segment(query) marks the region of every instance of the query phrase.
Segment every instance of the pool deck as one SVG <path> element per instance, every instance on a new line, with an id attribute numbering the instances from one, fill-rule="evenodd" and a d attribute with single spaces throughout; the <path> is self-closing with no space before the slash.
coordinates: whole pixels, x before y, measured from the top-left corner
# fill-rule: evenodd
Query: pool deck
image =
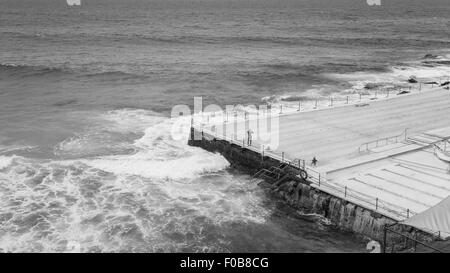
<path id="1" fill-rule="evenodd" d="M 386 100 L 369 100 L 363 103 L 351 104 L 308 111 L 303 111 L 279 116 L 278 147 L 265 153 L 280 156 L 286 161 L 302 159 L 306 164 L 314 186 L 329 193 L 378 212 L 396 220 L 401 220 L 423 211 L 435 205 L 450 194 L 450 178 L 448 163 L 441 161 L 434 155 L 432 147 L 437 143 L 441 143 L 450 138 L 450 90 L 438 88 L 431 91 L 402 95 Z M 240 123 L 246 122 L 249 127 L 236 131 L 236 122 L 229 121 L 213 128 L 214 134 L 220 138 L 245 144 L 246 130 L 250 129 L 258 135 L 258 127 L 247 121 L 236 121 Z M 265 148 L 255 136 L 252 144 L 249 148 L 259 152 Z M 314 156 L 319 160 L 317 166 L 308 166 Z M 212 129 L 207 126 L 201 130 Z"/>

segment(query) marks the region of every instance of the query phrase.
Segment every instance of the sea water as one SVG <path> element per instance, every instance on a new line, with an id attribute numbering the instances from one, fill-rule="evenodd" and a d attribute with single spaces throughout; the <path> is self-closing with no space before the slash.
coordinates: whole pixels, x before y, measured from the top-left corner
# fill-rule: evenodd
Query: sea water
<path id="1" fill-rule="evenodd" d="M 173 140 L 170 129 L 176 120 L 169 118 L 172 107 L 179 104 L 193 105 L 193 96 L 202 96 L 205 104 L 280 104 L 300 100 L 326 100 L 331 96 L 370 92 L 387 85 L 402 85 L 412 76 L 427 79 L 446 79 L 450 74 L 450 30 L 448 18 L 450 6 L 447 0 L 418 1 L 412 0 L 382 1 L 382 6 L 370 6 L 363 0 L 294 0 L 207 1 L 85 0 L 81 6 L 71 7 L 62 0 L 1 0 L 0 5 L 0 251 L 27 252 L 65 252 L 75 245 L 79 251 L 90 252 L 340 252 L 364 251 L 367 239 L 351 234 L 337 231 L 323 218 L 294 211 L 250 181 L 249 176 L 232 169 L 222 156 L 187 146 L 187 140 Z"/>

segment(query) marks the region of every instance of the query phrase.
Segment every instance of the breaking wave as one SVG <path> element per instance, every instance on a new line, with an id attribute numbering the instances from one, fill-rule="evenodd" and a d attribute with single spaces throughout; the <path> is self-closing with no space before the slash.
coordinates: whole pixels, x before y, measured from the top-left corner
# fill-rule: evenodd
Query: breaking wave
<path id="1" fill-rule="evenodd" d="M 11 63 L 0 63 L 0 73 L 5 73 L 14 76 L 24 77 L 41 76 L 45 75 L 48 76 L 55 75 L 59 75 L 70 72 L 67 68 L 53 67 L 43 66 L 23 65 Z"/>
<path id="2" fill-rule="evenodd" d="M 88 80 L 93 79 L 103 82 L 112 82 L 129 81 L 144 80 L 148 79 L 150 72 L 145 73 L 130 71 L 124 71 L 118 70 L 114 67 L 109 67 L 108 64 L 91 63 L 83 65 L 74 65 L 70 66 L 63 64 L 55 64 L 54 66 L 38 65 L 32 65 L 8 63 L 0 63 L 0 75 L 5 74 L 9 77 L 18 78 L 39 77 L 43 76 L 47 77 L 58 76 L 76 76 L 78 80 L 80 77 Z"/>
<path id="3" fill-rule="evenodd" d="M 9 166 L 12 162 L 14 158 L 15 157 L 7 156 L 0 156 L 0 170 L 1 170 Z"/>
<path id="4" fill-rule="evenodd" d="M 449 59 L 445 56 L 435 56 L 431 59 L 428 54 L 426 58 L 401 65 L 392 66 L 385 72 L 379 73 L 367 72 L 363 71 L 344 74 L 327 74 L 327 76 L 333 79 L 348 81 L 350 83 L 356 88 L 362 89 L 367 83 L 382 84 L 405 84 L 412 77 L 422 81 L 435 80 L 441 78 L 448 78 L 450 74 L 450 70 Z"/>
<path id="5" fill-rule="evenodd" d="M 145 129 L 143 136 L 135 140 L 130 146 L 134 149 L 135 153 L 128 155 L 114 155 L 85 160 L 83 162 L 96 168 L 111 172 L 120 175 L 136 175 L 149 178 L 171 179 L 192 178 L 201 173 L 218 171 L 228 167 L 228 163 L 221 155 L 214 155 L 200 149 L 190 147 L 186 145 L 189 131 L 185 130 L 181 134 L 187 137 L 181 141 L 172 139 L 172 131 L 175 121 L 170 119 L 159 117 L 151 117 L 148 119 L 142 117 L 133 122 L 139 127 L 147 122 L 149 127 Z M 109 118 L 117 119 L 118 124 L 123 124 L 115 128 L 120 130 L 128 127 L 127 130 L 132 130 L 136 129 L 129 118 L 137 116 L 128 112 L 117 112 Z"/>
<path id="6" fill-rule="evenodd" d="M 63 252 L 72 250 L 87 252 L 163 252 L 186 251 L 204 252 L 231 251 L 231 242 L 217 238 L 217 229 L 232 223 L 263 223 L 270 211 L 261 206 L 263 193 L 255 184 L 249 183 L 246 176 L 234 175 L 224 171 L 230 164 L 222 157 L 187 145 L 183 142 L 171 139 L 171 128 L 174 121 L 144 110 L 124 109 L 98 115 L 92 119 L 92 130 L 106 131 L 102 135 L 113 134 L 127 135 L 115 141 L 134 149 L 118 154 L 113 150 L 107 155 L 85 154 L 84 149 L 96 150 L 95 145 L 103 145 L 87 132 L 84 138 L 71 138 L 60 143 L 54 150 L 72 155 L 60 155 L 54 159 L 35 159 L 18 156 L 0 156 L 0 223 L 2 230 L 0 237 L 0 251 L 24 252 Z"/>
<path id="7" fill-rule="evenodd" d="M 409 80 L 414 78 L 417 82 L 428 83 L 434 82 L 439 83 L 444 83 L 449 80 L 450 70 L 450 56 L 446 55 L 444 56 L 428 54 L 426 56 L 418 60 L 382 69 L 364 69 L 350 72 L 334 73 L 322 73 L 318 75 L 333 81 L 333 84 L 312 84 L 311 88 L 304 90 L 278 95 L 267 96 L 262 98 L 262 102 L 277 106 L 283 105 L 283 107 L 298 109 L 298 102 L 301 101 L 305 104 L 314 104 L 316 100 L 328 103 L 331 95 L 334 100 L 345 100 L 347 95 L 353 95 L 362 94 L 367 97 L 381 91 L 392 90 L 398 90 L 398 88 L 410 88 L 408 87 L 419 88 L 416 86 L 410 85 Z M 295 68 L 289 65 L 283 65 L 282 68 L 290 70 Z M 353 67 L 348 70 L 355 69 Z"/>

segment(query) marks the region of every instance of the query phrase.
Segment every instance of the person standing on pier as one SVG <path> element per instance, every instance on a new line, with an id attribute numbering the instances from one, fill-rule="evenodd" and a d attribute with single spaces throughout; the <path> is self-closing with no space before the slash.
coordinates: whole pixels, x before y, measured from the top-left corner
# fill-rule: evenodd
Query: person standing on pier
<path id="1" fill-rule="evenodd" d="M 317 161 L 316 157 L 313 157 L 311 164 L 312 162 L 312 166 L 316 167 L 318 160 Z"/>
<path id="2" fill-rule="evenodd" d="M 247 137 L 247 142 L 248 146 L 251 146 L 252 144 L 252 136 L 253 132 L 250 128 L 247 132 L 248 138 Z"/>

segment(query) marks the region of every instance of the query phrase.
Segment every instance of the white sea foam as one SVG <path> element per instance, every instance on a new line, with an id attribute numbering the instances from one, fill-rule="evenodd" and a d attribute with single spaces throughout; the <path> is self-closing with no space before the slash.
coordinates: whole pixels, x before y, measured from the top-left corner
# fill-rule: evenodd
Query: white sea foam
<path id="1" fill-rule="evenodd" d="M 155 112 L 149 110 L 139 109 L 120 109 L 116 110 L 112 110 L 98 116 L 98 119 L 102 124 L 106 121 L 105 127 L 108 126 L 107 129 L 112 131 L 125 132 L 130 132 L 141 131 L 166 119 L 166 118 Z"/>
<path id="2" fill-rule="evenodd" d="M 443 79 L 447 79 L 450 75 L 450 66 L 444 65 L 437 65 L 427 66 L 419 63 L 417 64 L 412 64 L 408 66 L 396 66 L 392 67 L 386 72 L 357 72 L 345 74 L 325 74 L 330 78 L 338 80 L 343 80 L 353 84 L 355 89 L 363 89 L 367 83 L 401 84 L 406 84 L 408 79 L 412 76 L 420 80 L 425 81 Z"/>
<path id="3" fill-rule="evenodd" d="M 14 157 L 12 156 L 0 156 L 0 170 L 1 170 L 9 166 L 13 161 Z"/>
<path id="4" fill-rule="evenodd" d="M 229 164 L 222 156 L 209 153 L 197 148 L 188 147 L 185 140 L 174 140 L 172 137 L 172 129 L 176 120 L 167 119 L 146 129 L 143 136 L 135 141 L 133 145 L 138 152 L 131 155 L 127 155 L 109 156 L 86 160 L 81 161 L 91 166 L 120 175 L 137 175 L 149 178 L 168 178 L 173 179 L 188 178 L 192 178 L 204 172 L 211 172 L 220 170 L 226 168 Z M 188 130 L 181 133 L 188 137 Z"/>
<path id="5" fill-rule="evenodd" d="M 372 72 L 362 71 L 344 74 L 334 73 L 322 74 L 326 77 L 335 81 L 347 82 L 351 87 L 339 87 L 328 85 L 313 86 L 312 88 L 293 93 L 263 97 L 262 102 L 271 104 L 279 113 L 282 106 L 282 113 L 296 112 L 299 108 L 299 101 L 301 101 L 301 110 L 309 110 L 319 108 L 327 107 L 332 104 L 329 99 L 332 98 L 335 105 L 340 101 L 346 101 L 348 96 L 349 102 L 359 101 L 359 94 L 368 99 L 378 94 L 387 92 L 387 90 L 398 90 L 402 88 L 412 88 L 412 91 L 419 91 L 419 84 L 411 84 L 407 81 L 412 77 L 421 82 L 442 82 L 450 80 L 450 66 L 441 62 L 449 60 L 449 56 L 441 56 L 435 59 L 423 61 L 425 60 L 412 62 L 408 65 L 394 66 L 383 72 Z"/>
<path id="6" fill-rule="evenodd" d="M 173 179 L 192 178 L 204 172 L 208 173 L 226 168 L 229 164 L 223 157 L 209 153 L 197 148 L 193 148 L 187 145 L 187 139 L 189 135 L 189 118 L 183 118 L 169 119 L 145 110 L 126 109 L 107 112 L 94 119 L 97 125 L 91 127 L 89 131 L 78 136 L 70 138 L 62 142 L 56 147 L 56 151 L 60 153 L 84 156 L 78 161 L 90 166 L 119 175 L 133 175 L 151 178 L 168 178 Z M 120 136 L 129 132 L 142 134 L 143 136 L 131 142 L 125 142 Z M 115 154 L 121 148 L 134 151 L 134 153 L 124 153 Z M 105 149 L 114 154 L 101 156 Z M 117 132 L 123 134 L 118 137 L 114 137 Z M 177 140 L 173 138 L 174 134 L 180 136 Z M 100 155 L 93 157 L 96 153 Z"/>
<path id="7" fill-rule="evenodd" d="M 0 251 L 24 252 L 66 252 L 72 246 L 79 244 L 80 251 L 181 251 L 188 243 L 192 248 L 208 246 L 209 251 L 226 250 L 226 244 L 214 241 L 210 242 L 205 233 L 226 223 L 248 222 L 263 223 L 271 211 L 261 207 L 262 193 L 256 185 L 227 174 L 206 174 L 190 179 L 155 178 L 153 173 L 149 179 L 141 175 L 130 176 L 127 171 L 118 170 L 103 171 L 91 161 L 88 165 L 77 160 L 40 162 L 19 157 L 5 172 L 0 171 L 0 212 L 4 234 L 0 238 Z M 173 171 L 184 168 L 181 166 L 173 166 Z"/>
<path id="8" fill-rule="evenodd" d="M 0 154 L 8 154 L 16 152 L 25 151 L 29 151 L 36 148 L 36 146 L 24 145 L 0 145 Z"/>
<path id="9" fill-rule="evenodd" d="M 91 156 L 113 154 L 129 152 L 134 149 L 129 140 L 128 134 L 137 134 L 141 133 L 147 128 L 157 124 L 166 118 L 149 111 L 140 109 L 121 109 L 95 115 L 90 117 L 91 124 L 84 132 L 80 132 L 76 135 L 68 138 L 56 145 L 54 149 L 54 153 L 59 156 L 74 158 L 79 157 L 87 157 Z"/>
<path id="10" fill-rule="evenodd" d="M 205 234 L 229 222 L 245 222 L 264 223 L 271 211 L 261 206 L 263 193 L 255 184 L 249 183 L 245 176 L 240 179 L 233 175 L 220 171 L 230 165 L 223 157 L 187 145 L 185 141 L 171 139 L 171 129 L 175 120 L 153 116 L 145 117 L 146 111 L 137 116 L 138 122 L 149 121 L 153 124 L 143 130 L 142 136 L 131 143 L 137 152 L 127 154 L 52 160 L 38 160 L 19 157 L 0 156 L 0 211 L 3 234 L 0 238 L 0 251 L 27 252 L 66 252 L 74 248 L 80 251 L 133 251 L 142 252 L 165 251 L 181 251 L 188 246 L 191 251 L 227 251 L 227 242 L 212 240 Z M 133 117 L 122 125 L 112 124 L 114 131 L 137 131 L 138 124 L 132 124 Z M 132 115 L 125 110 L 118 115 L 112 112 L 113 118 L 105 114 L 107 120 L 117 120 L 119 124 Z M 83 148 L 75 141 L 65 141 L 67 148 Z M 89 138 L 84 140 L 89 144 Z"/>
<path id="11" fill-rule="evenodd" d="M 181 158 L 177 158 L 165 160 L 153 160 L 154 156 L 161 156 L 156 154 L 140 152 L 134 155 L 126 156 L 113 156 L 90 160 L 84 160 L 80 161 L 96 168 L 119 175 L 136 175 L 148 178 L 170 179 L 193 178 L 200 174 L 216 171 L 226 168 L 229 164 L 224 158 L 218 155 L 212 155 L 205 153 L 201 153 L 185 156 Z"/>

